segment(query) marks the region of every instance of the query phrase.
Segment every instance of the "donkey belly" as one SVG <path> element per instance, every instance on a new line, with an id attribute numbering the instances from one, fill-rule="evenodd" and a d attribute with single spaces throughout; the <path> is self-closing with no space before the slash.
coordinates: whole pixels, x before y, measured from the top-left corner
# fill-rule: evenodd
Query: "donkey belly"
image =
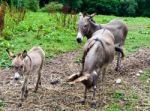
<path id="1" fill-rule="evenodd" d="M 37 53 L 33 52 L 35 53 L 30 53 L 29 56 L 30 56 L 32 61 L 31 62 L 32 66 L 31 64 L 32 68 L 32 71 L 35 72 L 39 70 L 41 66 L 42 62 L 42 58 L 40 54 L 38 53 Z"/>
<path id="2" fill-rule="evenodd" d="M 120 46 L 124 45 L 125 40 L 126 36 L 125 34 L 124 36 L 124 26 L 120 25 L 113 24 L 115 25 L 109 24 L 111 25 L 108 24 L 104 26 L 103 27 L 107 29 L 114 35 L 115 41 L 115 45 L 120 45 Z"/>

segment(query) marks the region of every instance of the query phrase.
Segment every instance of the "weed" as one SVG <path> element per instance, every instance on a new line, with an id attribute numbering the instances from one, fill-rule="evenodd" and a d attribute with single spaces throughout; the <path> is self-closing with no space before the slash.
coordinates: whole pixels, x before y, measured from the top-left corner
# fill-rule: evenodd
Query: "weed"
<path id="1" fill-rule="evenodd" d="M 0 100 L 0 108 L 5 106 L 5 105 L 4 101 Z"/>
<path id="2" fill-rule="evenodd" d="M 10 62 L 6 62 L 8 58 L 6 57 L 5 50 L 7 48 L 9 48 L 15 52 L 21 51 L 25 49 L 29 50 L 32 47 L 36 45 L 40 45 L 46 52 L 46 57 L 50 58 L 53 57 L 58 54 L 74 50 L 79 48 L 81 49 L 85 42 L 81 45 L 78 45 L 75 39 L 76 39 L 76 35 L 77 33 L 76 28 L 76 24 L 78 16 L 69 14 L 68 15 L 60 13 L 49 13 L 51 14 L 40 12 L 28 12 L 26 11 L 25 15 L 17 24 L 12 18 L 8 9 L 7 9 L 5 18 L 5 23 L 7 27 L 3 30 L 4 34 L 4 38 L 0 38 L 0 47 L 1 45 L 0 52 L 1 54 L 0 67 L 4 67 L 9 65 L 7 64 Z M 146 26 L 150 23 L 148 19 L 149 18 L 139 17 L 135 18 L 129 17 L 120 18 L 121 19 L 126 19 L 126 22 L 128 26 L 132 26 L 138 29 L 134 30 L 129 30 L 125 45 L 125 51 L 127 54 L 131 52 L 135 51 L 141 47 L 148 46 L 150 46 L 150 42 L 149 30 Z M 97 23 L 106 23 L 111 20 L 117 17 L 113 16 L 109 16 L 99 15 L 94 18 L 95 19 Z M 143 26 L 142 30 L 137 27 L 138 25 Z M 19 14 L 21 12 L 16 12 L 15 10 L 11 12 L 14 12 Z M 80 59 L 77 59 L 77 62 L 80 62 Z"/>

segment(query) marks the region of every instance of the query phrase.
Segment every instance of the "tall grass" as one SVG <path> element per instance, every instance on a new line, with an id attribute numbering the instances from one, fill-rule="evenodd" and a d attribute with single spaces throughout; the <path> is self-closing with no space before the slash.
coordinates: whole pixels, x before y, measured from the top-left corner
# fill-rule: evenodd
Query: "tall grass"
<path id="1" fill-rule="evenodd" d="M 7 8 L 5 19 L 5 28 L 2 35 L 3 35 L 0 39 L 0 58 L 2 58 L 0 61 L 0 67 L 9 67 L 10 63 L 9 59 L 5 51 L 6 48 L 9 48 L 15 52 L 21 51 L 25 49 L 29 50 L 32 46 L 39 45 L 45 49 L 47 57 L 53 57 L 58 54 L 73 50 L 78 48 L 78 46 L 75 40 L 76 32 L 75 28 L 76 28 L 77 15 L 68 15 L 60 13 L 44 13 L 40 12 L 36 13 L 32 12 L 24 12 L 13 9 L 11 12 L 9 8 Z M 14 15 L 11 14 L 14 13 Z"/>
<path id="2" fill-rule="evenodd" d="M 58 54 L 74 50 L 82 47 L 84 43 L 81 45 L 77 44 L 75 39 L 76 39 L 77 30 L 76 29 L 76 24 L 78 17 L 78 15 L 73 15 L 58 13 L 52 13 L 34 12 L 26 11 L 25 15 L 23 12 L 13 11 L 10 12 L 14 12 L 16 16 L 11 16 L 9 9 L 7 9 L 7 12 L 5 18 L 5 26 L 6 26 L 4 30 L 3 37 L 0 37 L 0 67 L 8 67 L 10 64 L 10 62 L 7 55 L 5 51 L 6 48 L 9 48 L 15 52 L 21 51 L 25 49 L 29 50 L 32 47 L 36 45 L 41 45 L 39 46 L 43 47 L 46 52 L 46 57 L 50 58 L 53 57 Z M 129 17 L 123 17 L 107 16 L 99 15 L 94 18 L 95 19 L 97 23 L 106 23 L 115 18 L 123 19 L 127 24 L 129 27 L 129 32 L 126 41 L 125 45 L 125 49 L 126 53 L 129 53 L 135 51 L 141 47 L 148 46 L 150 46 L 150 33 L 149 26 L 150 22 L 149 18 L 139 17 L 135 18 Z M 19 16 L 21 12 L 23 18 L 24 19 L 18 20 L 14 20 L 14 18 L 16 19 L 20 19 Z"/>

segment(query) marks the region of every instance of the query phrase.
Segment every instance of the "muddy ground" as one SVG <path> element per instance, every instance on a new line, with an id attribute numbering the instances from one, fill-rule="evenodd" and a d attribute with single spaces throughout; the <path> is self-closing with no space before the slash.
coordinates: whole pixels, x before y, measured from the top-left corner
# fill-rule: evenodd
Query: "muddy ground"
<path id="1" fill-rule="evenodd" d="M 2 110 L 7 111 L 91 111 L 90 105 L 91 101 L 92 94 L 92 90 L 89 91 L 87 101 L 85 105 L 81 105 L 79 102 L 83 96 L 84 86 L 79 83 L 75 85 L 70 85 L 64 81 L 68 76 L 74 73 L 78 73 L 82 65 L 76 60 L 81 56 L 81 51 L 74 51 L 76 52 L 71 52 L 60 55 L 55 58 L 51 60 L 46 59 L 45 65 L 44 65 L 42 73 L 42 85 L 36 93 L 33 92 L 36 80 L 37 75 L 33 74 L 30 78 L 28 87 L 29 89 L 29 93 L 28 97 L 24 102 L 22 106 L 18 108 L 17 105 L 19 102 L 21 84 L 14 81 L 10 69 L 0 70 L 0 100 L 2 100 L 6 103 Z M 136 75 L 139 70 L 143 70 L 148 67 L 150 67 L 150 48 L 142 48 L 136 52 L 125 57 L 123 61 L 122 69 L 118 72 L 114 71 L 114 63 L 111 64 L 108 69 L 106 75 L 104 82 L 104 91 L 102 92 L 101 88 L 101 83 L 98 82 L 98 86 L 96 96 L 97 103 L 97 107 L 96 111 L 102 111 L 106 107 L 112 102 L 112 96 L 115 90 L 123 90 L 127 93 L 131 93 L 133 91 L 137 93 L 140 98 L 139 101 L 136 105 L 135 110 L 138 111 L 150 111 L 149 106 L 145 106 L 144 102 L 149 102 L 150 99 L 148 95 L 150 88 L 143 86 Z M 115 81 L 117 78 L 121 78 L 122 82 L 121 84 L 116 84 Z M 50 82 L 54 80 L 59 80 L 58 84 L 52 85 Z M 120 105 L 123 107 L 125 104 L 124 100 Z"/>

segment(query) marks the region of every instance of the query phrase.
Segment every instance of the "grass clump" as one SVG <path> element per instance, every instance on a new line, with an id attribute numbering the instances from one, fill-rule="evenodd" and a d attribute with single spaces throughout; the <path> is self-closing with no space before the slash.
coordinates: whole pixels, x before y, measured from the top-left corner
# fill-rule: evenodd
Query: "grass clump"
<path id="1" fill-rule="evenodd" d="M 5 105 L 4 101 L 0 100 L 0 111 L 1 109 L 1 108 L 5 106 Z"/>
<path id="2" fill-rule="evenodd" d="M 112 103 L 111 101 L 111 105 L 110 103 L 106 108 L 105 111 L 134 111 L 134 109 L 137 103 L 139 98 L 137 94 L 131 91 L 130 93 L 126 93 L 125 91 L 121 90 L 116 90 L 113 94 L 112 99 L 113 97 Z"/>
<path id="3" fill-rule="evenodd" d="M 40 45 L 46 52 L 46 57 L 50 58 L 62 53 L 72 51 L 82 47 L 85 42 L 81 45 L 78 45 L 76 41 L 77 29 L 77 25 L 76 23 L 78 19 L 78 15 L 73 15 L 58 13 L 53 13 L 35 12 L 25 11 L 27 12 L 23 12 L 11 11 L 15 13 L 14 15 L 18 15 L 21 13 L 23 16 L 21 20 L 16 16 L 12 16 L 8 9 L 6 12 L 7 12 L 5 18 L 5 27 L 3 35 L 0 39 L 0 56 L 1 60 L 0 61 L 0 67 L 4 67 L 8 66 L 9 62 L 9 60 L 5 51 L 6 48 L 9 48 L 15 52 L 21 51 L 25 49 L 28 50 L 34 46 Z M 113 19 L 124 19 L 127 24 L 129 28 L 129 32 L 126 40 L 125 47 L 125 51 L 127 54 L 132 52 L 135 51 L 141 47 L 150 46 L 150 43 L 149 28 L 147 27 L 150 23 L 149 19 L 148 18 L 140 17 L 135 18 L 129 17 L 123 17 L 109 16 L 99 15 L 94 18 L 95 19 L 97 23 L 106 23 Z M 80 59 L 76 61 L 80 63 Z"/>

